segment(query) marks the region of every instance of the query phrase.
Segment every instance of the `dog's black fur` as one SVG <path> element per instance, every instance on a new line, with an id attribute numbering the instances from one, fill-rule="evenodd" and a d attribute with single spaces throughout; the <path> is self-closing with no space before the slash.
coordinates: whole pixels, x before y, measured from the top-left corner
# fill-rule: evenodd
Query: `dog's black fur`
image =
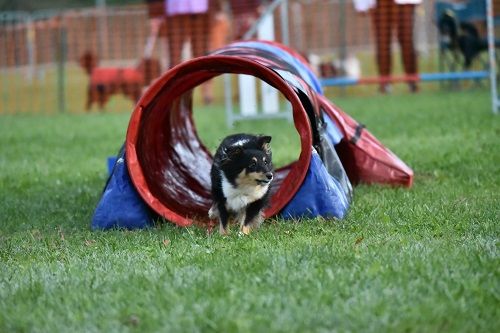
<path id="1" fill-rule="evenodd" d="M 271 136 L 258 136 L 247 134 L 235 134 L 227 137 L 222 141 L 215 154 L 211 170 L 212 192 L 213 204 L 209 212 L 210 219 L 219 219 L 220 234 L 228 234 L 228 220 L 231 215 L 235 216 L 243 233 L 248 234 L 252 228 L 258 227 L 263 219 L 263 210 L 267 204 L 270 190 L 270 184 L 273 178 L 272 154 L 269 144 L 271 140 Z"/>
<path id="2" fill-rule="evenodd" d="M 479 55 L 483 51 L 487 50 L 488 46 L 486 39 L 480 37 L 478 30 L 473 24 L 466 22 L 460 22 L 452 11 L 445 11 L 438 20 L 438 27 L 441 41 L 451 50 L 459 50 L 464 59 L 464 68 L 469 69 L 475 57 Z"/>

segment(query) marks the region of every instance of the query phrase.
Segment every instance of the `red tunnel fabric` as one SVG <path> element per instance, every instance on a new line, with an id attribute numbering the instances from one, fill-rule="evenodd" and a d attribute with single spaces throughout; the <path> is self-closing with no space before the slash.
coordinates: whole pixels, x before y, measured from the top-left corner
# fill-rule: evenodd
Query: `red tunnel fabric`
<path id="1" fill-rule="evenodd" d="M 352 184 L 364 183 L 369 184 L 374 183 L 378 183 L 401 186 L 411 187 L 413 182 L 413 171 L 393 153 L 384 146 L 367 130 L 362 127 L 353 119 L 337 107 L 324 96 L 318 96 L 320 105 L 323 112 L 333 120 L 342 132 L 344 136 L 340 143 L 336 146 L 336 150 L 350 180 Z"/>
<path id="2" fill-rule="evenodd" d="M 265 211 L 266 217 L 277 214 L 289 201 L 298 190 L 307 172 L 312 152 L 312 140 L 311 127 L 305 109 L 293 88 L 275 71 L 262 64 L 269 62 L 265 59 L 239 57 L 222 55 L 213 55 L 194 59 L 181 64 L 168 71 L 151 86 L 139 101 L 132 114 L 127 133 L 126 144 L 127 164 L 132 181 L 143 200 L 158 214 L 180 226 L 186 226 L 196 223 L 208 223 L 207 213 L 211 205 L 210 182 L 209 174 L 212 161 L 212 157 L 197 135 L 192 116 L 192 89 L 209 79 L 225 73 L 245 74 L 252 75 L 268 83 L 282 93 L 291 103 L 295 127 L 301 139 L 301 151 L 297 161 L 283 168 L 276 170 L 276 181 L 271 198 L 270 206 Z"/>

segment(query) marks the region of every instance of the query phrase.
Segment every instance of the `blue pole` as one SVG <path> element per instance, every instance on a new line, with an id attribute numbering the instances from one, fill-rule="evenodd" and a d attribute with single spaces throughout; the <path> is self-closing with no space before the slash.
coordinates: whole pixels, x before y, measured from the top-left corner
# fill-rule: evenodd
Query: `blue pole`
<path id="1" fill-rule="evenodd" d="M 486 79 L 490 77 L 490 71 L 467 71 L 465 72 L 458 72 L 436 73 L 423 73 L 419 75 L 419 81 L 423 82 L 453 80 L 451 81 L 469 80 Z M 375 77 L 368 80 L 362 78 L 360 79 L 345 77 L 336 77 L 332 78 L 324 78 L 320 79 L 321 86 L 349 86 L 361 84 L 372 83 L 377 83 L 378 81 Z M 394 81 L 404 81 L 404 77 L 399 77 Z"/>
<path id="2" fill-rule="evenodd" d="M 467 80 L 484 79 L 489 77 L 489 71 L 467 71 L 465 72 L 458 72 L 436 73 L 424 73 L 420 74 L 420 81 L 431 81 L 454 80 Z"/>

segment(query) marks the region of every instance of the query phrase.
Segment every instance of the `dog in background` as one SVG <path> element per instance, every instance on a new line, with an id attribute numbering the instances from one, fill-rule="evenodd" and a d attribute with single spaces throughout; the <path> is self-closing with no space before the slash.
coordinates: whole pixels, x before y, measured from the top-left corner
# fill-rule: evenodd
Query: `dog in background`
<path id="1" fill-rule="evenodd" d="M 143 58 L 135 68 L 127 67 L 97 67 L 97 57 L 91 52 L 87 50 L 80 59 L 80 64 L 84 69 L 90 78 L 87 93 L 86 110 L 90 110 L 93 104 L 97 103 L 102 110 L 112 95 L 120 93 L 131 99 L 134 103 L 138 101 L 142 93 L 142 88 L 148 85 L 162 73 L 160 60 L 153 58 Z"/>
<path id="2" fill-rule="evenodd" d="M 460 22 L 453 11 L 447 9 L 439 18 L 437 23 L 441 42 L 446 45 L 451 50 L 458 50 L 463 55 L 464 61 L 464 68 L 469 69 L 475 57 L 488 48 L 488 44 L 486 39 L 480 37 L 478 30 L 472 23 L 466 22 Z"/>
<path id="3" fill-rule="evenodd" d="M 258 136 L 247 134 L 235 134 L 227 137 L 223 140 L 215 153 L 211 170 L 212 192 L 213 204 L 209 211 L 209 219 L 219 219 L 219 230 L 222 235 L 228 234 L 228 223 L 229 217 L 233 216 L 240 225 L 240 231 L 245 234 L 249 234 L 252 228 L 258 227 L 263 220 L 263 210 L 269 201 L 270 185 L 273 179 L 272 153 L 269 145 L 271 140 L 271 136 Z"/>

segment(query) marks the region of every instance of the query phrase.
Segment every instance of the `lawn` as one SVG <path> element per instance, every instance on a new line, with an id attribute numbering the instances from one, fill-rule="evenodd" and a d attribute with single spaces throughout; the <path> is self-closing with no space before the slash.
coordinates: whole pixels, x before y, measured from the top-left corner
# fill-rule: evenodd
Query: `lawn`
<path id="1" fill-rule="evenodd" d="M 1 115 L 0 125 L 0 332 L 413 332 L 492 332 L 500 330 L 500 183 L 500 123 L 498 117 L 491 114 L 487 89 L 465 90 L 461 92 L 431 91 L 425 89 L 414 96 L 398 92 L 391 96 L 333 97 L 336 103 L 362 123 L 416 172 L 412 189 L 391 188 L 382 186 L 357 186 L 351 211 L 344 220 L 304 220 L 292 222 L 273 218 L 249 236 L 243 238 L 235 232 L 225 238 L 198 228 L 178 228 L 165 221 L 150 230 L 93 232 L 88 227 L 106 177 L 106 157 L 115 153 L 124 140 L 129 113 Z M 280 164 L 295 158 L 297 137 L 292 125 L 285 121 L 240 123 L 233 131 L 250 131 L 273 134 L 273 154 Z M 211 150 L 226 132 L 222 107 L 197 107 L 195 117 L 200 134 Z"/>

